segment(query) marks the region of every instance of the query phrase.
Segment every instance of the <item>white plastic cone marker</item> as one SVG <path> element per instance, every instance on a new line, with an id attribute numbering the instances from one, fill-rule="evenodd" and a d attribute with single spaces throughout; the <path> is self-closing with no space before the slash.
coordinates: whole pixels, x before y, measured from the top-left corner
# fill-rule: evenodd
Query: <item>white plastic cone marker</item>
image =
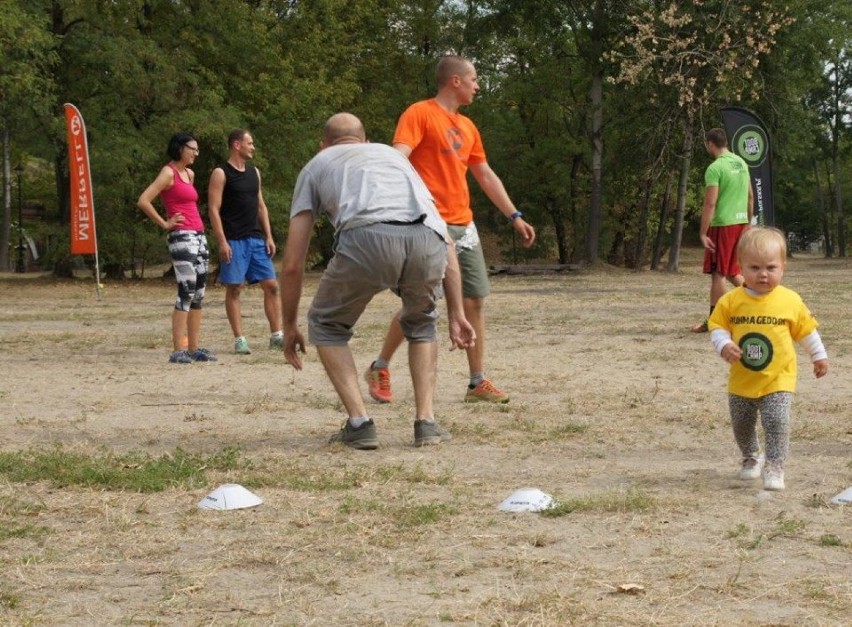
<path id="1" fill-rule="evenodd" d="M 538 489 L 534 488 L 522 488 L 514 492 L 500 504 L 499 509 L 506 512 L 537 512 L 555 507 L 555 503 L 552 497 Z"/>
<path id="2" fill-rule="evenodd" d="M 223 484 L 204 497 L 198 504 L 198 508 L 212 510 L 232 510 L 253 507 L 262 504 L 263 500 L 242 486 L 237 484 Z"/>
<path id="3" fill-rule="evenodd" d="M 849 487 L 831 499 L 831 502 L 835 504 L 852 504 L 852 487 Z"/>

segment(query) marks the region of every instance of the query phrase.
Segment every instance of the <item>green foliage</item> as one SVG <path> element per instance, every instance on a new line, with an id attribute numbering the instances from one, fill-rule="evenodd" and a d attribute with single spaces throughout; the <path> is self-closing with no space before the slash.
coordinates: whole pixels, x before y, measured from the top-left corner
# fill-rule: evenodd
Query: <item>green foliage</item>
<path id="1" fill-rule="evenodd" d="M 194 167 L 204 216 L 209 172 L 227 156 L 226 133 L 238 126 L 253 131 L 274 233 L 281 243 L 286 233 L 291 193 L 299 169 L 316 152 L 322 123 L 332 113 L 345 109 L 362 117 L 372 141 L 390 142 L 398 115 L 412 102 L 434 94 L 434 62 L 447 51 L 465 54 L 476 62 L 483 90 L 468 112 L 479 125 L 491 163 L 517 205 L 539 232 L 537 245 L 528 251 L 512 245 L 512 231 L 475 184 L 471 186 L 479 226 L 500 235 L 504 256 L 573 262 L 585 254 L 590 223 L 601 221 L 600 256 L 641 268 L 659 231 L 665 249 L 673 225 L 659 214 L 667 183 L 683 158 L 684 135 L 718 124 L 717 107 L 733 103 L 753 109 L 768 122 L 775 144 L 776 214 L 801 247 L 843 226 L 842 199 L 850 197 L 849 101 L 851 5 L 840 0 L 796 0 L 783 6 L 766 0 L 690 3 L 599 0 L 473 0 L 453 3 L 436 0 L 338 0 L 249 2 L 118 0 L 11 0 L 0 5 L 0 126 L 10 132 L 13 159 L 25 158 L 38 174 L 28 174 L 27 201 L 50 207 L 47 231 L 66 229 L 69 193 L 62 103 L 74 102 L 87 122 L 101 258 L 117 272 L 164 259 L 163 235 L 136 209 L 136 200 L 166 160 L 165 147 L 170 134 L 183 129 L 196 135 L 202 151 Z M 687 225 L 696 226 L 705 161 L 700 142 L 695 142 L 684 205 Z M 593 143 L 594 79 L 603 77 L 600 145 Z M 52 244 L 47 263 L 67 265 L 70 259 Z M 601 173 L 602 216 L 594 214 L 597 171 Z M 330 234 L 324 230 L 317 248 L 324 259 L 330 249 Z"/>
<path id="2" fill-rule="evenodd" d="M 19 595 L 11 593 L 3 592 L 0 595 L 0 607 L 8 609 L 13 609 L 17 608 L 20 603 L 20 599 Z"/>
<path id="3" fill-rule="evenodd" d="M 470 110 L 485 138 L 490 160 L 519 208 L 539 231 L 538 244 L 528 252 L 513 245 L 512 230 L 505 227 L 505 220 L 492 209 L 490 202 L 474 187 L 474 203 L 479 220 L 504 234 L 504 255 L 513 258 L 535 257 L 552 258 L 555 254 L 563 264 L 573 260 L 588 204 L 585 199 L 588 192 L 585 128 L 588 112 L 587 91 L 589 74 L 584 72 L 573 27 L 564 7 L 551 3 L 536 7 L 530 3 L 507 1 L 488 3 L 491 11 L 482 15 L 474 24 L 480 40 L 486 42 L 479 51 L 478 70 L 483 91 Z M 579 80 L 564 80 L 576 76 Z"/>
<path id="4" fill-rule="evenodd" d="M 838 546 L 842 547 L 844 544 L 842 540 L 837 536 L 833 534 L 823 534 L 818 541 L 821 546 L 831 547 Z"/>
<path id="5" fill-rule="evenodd" d="M 356 499 L 347 495 L 339 508 L 342 514 L 350 515 L 368 513 L 379 514 L 383 520 L 394 523 L 398 529 L 409 529 L 438 523 L 459 513 L 458 507 L 445 503 L 410 504 L 404 501 L 395 501 L 381 502 L 374 500 Z"/>
<path id="6" fill-rule="evenodd" d="M 120 455 L 108 452 L 100 455 L 87 455 L 57 447 L 48 451 L 41 450 L 0 452 L 0 472 L 8 481 L 17 483 L 37 481 L 45 481 L 57 488 L 76 486 L 147 493 L 161 491 L 172 487 L 197 488 L 206 485 L 206 472 L 215 470 L 224 471 L 234 469 L 240 462 L 240 455 L 235 449 L 224 449 L 219 453 L 205 457 L 188 453 L 180 449 L 171 454 L 156 458 L 144 453 L 137 452 Z"/>
<path id="7" fill-rule="evenodd" d="M 0 542 L 13 538 L 21 538 L 38 539 L 50 532 L 48 528 L 31 523 L 32 517 L 37 515 L 43 508 L 42 504 L 25 501 L 19 498 L 5 497 L 0 497 Z"/>
<path id="8" fill-rule="evenodd" d="M 55 38 L 48 30 L 47 16 L 34 11 L 31 3 L 13 2 L 3 2 L 0 6 L 0 71 L 0 118 L 5 126 L 16 127 L 22 112 L 27 110 L 44 114 L 47 110 L 54 87 L 52 68 L 59 58 L 55 49 Z"/>
<path id="9" fill-rule="evenodd" d="M 645 512 L 650 511 L 657 507 L 657 499 L 640 489 L 634 488 L 624 492 L 614 492 L 567 499 L 558 499 L 554 507 L 541 512 L 544 517 L 558 517 L 577 512 Z"/>

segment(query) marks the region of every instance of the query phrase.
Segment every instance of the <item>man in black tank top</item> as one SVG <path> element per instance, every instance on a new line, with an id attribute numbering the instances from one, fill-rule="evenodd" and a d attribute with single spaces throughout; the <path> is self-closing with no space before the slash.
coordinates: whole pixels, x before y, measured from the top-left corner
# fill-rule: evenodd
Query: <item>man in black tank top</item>
<path id="1" fill-rule="evenodd" d="M 272 260 L 276 251 L 267 208 L 262 196 L 260 172 L 248 162 L 253 157 L 254 145 L 252 135 L 244 129 L 236 129 L 229 134 L 229 159 L 214 169 L 210 178 L 208 192 L 208 207 L 211 226 L 218 242 L 219 260 L 219 281 L 226 285 L 225 309 L 235 340 L 235 354 L 250 354 L 250 348 L 242 329 L 240 294 L 246 284 L 260 283 L 264 293 L 264 310 L 269 323 L 270 334 L 269 347 L 281 349 L 283 338 L 278 284 Z"/>

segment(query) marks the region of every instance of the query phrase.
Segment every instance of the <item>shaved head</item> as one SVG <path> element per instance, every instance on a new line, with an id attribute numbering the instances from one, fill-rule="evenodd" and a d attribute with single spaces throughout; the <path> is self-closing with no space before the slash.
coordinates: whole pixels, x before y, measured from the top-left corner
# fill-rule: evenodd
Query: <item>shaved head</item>
<path id="1" fill-rule="evenodd" d="M 474 67 L 472 63 L 464 57 L 457 55 L 446 55 L 440 59 L 436 67 L 436 82 L 439 89 L 449 82 L 453 76 L 464 76 L 474 71 Z"/>
<path id="2" fill-rule="evenodd" d="M 366 134 L 362 123 L 355 115 L 348 113 L 342 112 L 332 115 L 326 122 L 323 130 L 322 141 L 324 146 L 331 146 L 340 143 L 345 143 L 366 142 Z"/>

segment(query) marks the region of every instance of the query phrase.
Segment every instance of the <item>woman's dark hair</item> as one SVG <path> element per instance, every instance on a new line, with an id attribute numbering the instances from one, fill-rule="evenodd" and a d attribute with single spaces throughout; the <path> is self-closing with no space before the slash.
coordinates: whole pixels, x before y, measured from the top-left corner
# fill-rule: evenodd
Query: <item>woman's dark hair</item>
<path id="1" fill-rule="evenodd" d="M 169 157 L 170 158 L 175 161 L 179 161 L 181 157 L 181 149 L 190 141 L 194 141 L 195 139 L 191 134 L 182 132 L 180 132 L 175 134 L 170 138 L 166 152 Z"/>

